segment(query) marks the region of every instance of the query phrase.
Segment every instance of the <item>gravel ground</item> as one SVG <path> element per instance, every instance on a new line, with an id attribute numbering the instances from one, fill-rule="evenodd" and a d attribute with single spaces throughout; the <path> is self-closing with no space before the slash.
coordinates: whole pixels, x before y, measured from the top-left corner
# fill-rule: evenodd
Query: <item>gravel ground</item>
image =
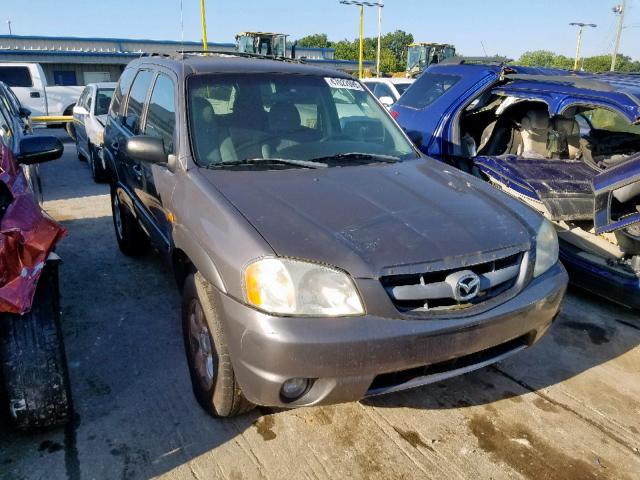
<path id="1" fill-rule="evenodd" d="M 61 271 L 63 321 L 76 413 L 75 421 L 63 431 L 51 431 L 29 436 L 12 432 L 5 417 L 0 415 L 0 479 L 143 479 L 157 477 L 170 479 L 255 478 L 433 478 L 627 479 L 640 478 L 640 316 L 587 294 L 570 290 L 557 324 L 538 345 L 498 365 L 434 385 L 351 404 L 286 411 L 262 409 L 236 419 L 218 421 L 204 414 L 192 396 L 181 336 L 178 296 L 169 270 L 154 253 L 137 260 L 124 257 L 117 248 L 112 225 L 107 186 L 92 183 L 87 165 L 76 160 L 75 146 L 67 140 L 63 159 L 42 166 L 47 211 L 70 231 L 57 250 L 64 261 Z"/>

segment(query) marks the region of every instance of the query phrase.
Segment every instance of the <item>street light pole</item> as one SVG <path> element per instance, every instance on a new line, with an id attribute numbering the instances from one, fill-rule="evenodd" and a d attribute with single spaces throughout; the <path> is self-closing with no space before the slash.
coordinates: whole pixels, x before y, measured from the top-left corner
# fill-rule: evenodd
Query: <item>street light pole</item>
<path id="1" fill-rule="evenodd" d="M 202 24 L 203 46 L 203 51 L 207 52 L 208 48 L 207 35 L 206 23 L 205 12 L 205 0 L 201 0 L 201 18 Z"/>
<path id="2" fill-rule="evenodd" d="M 626 0 L 622 0 L 622 3 L 613 7 L 613 12 L 619 16 L 619 21 L 617 31 L 615 44 L 613 53 L 612 58 L 610 71 L 615 71 L 618 53 L 620 45 L 621 37 L 624 26 L 624 19 L 626 11 Z"/>
<path id="3" fill-rule="evenodd" d="M 10 37 L 12 34 L 11 24 L 11 20 L 7 20 L 7 21 L 9 32 Z"/>
<path id="4" fill-rule="evenodd" d="M 578 70 L 579 63 L 580 59 L 581 48 L 582 42 L 582 36 L 584 27 L 590 27 L 595 28 L 598 26 L 595 24 L 588 24 L 577 22 L 573 22 L 568 25 L 579 27 L 576 52 L 574 64 L 574 70 Z"/>
<path id="5" fill-rule="evenodd" d="M 377 50 L 376 65 L 377 77 L 379 78 L 381 75 L 380 69 L 381 55 L 381 45 L 382 23 L 382 12 L 383 4 L 382 0 L 381 0 L 378 6 L 378 35 Z"/>
<path id="6" fill-rule="evenodd" d="M 360 7 L 360 21 L 359 28 L 360 32 L 359 37 L 359 78 L 363 79 L 363 68 L 364 46 L 364 7 L 377 7 L 382 8 L 383 4 L 379 2 L 375 2 L 352 0 L 340 0 L 339 4 L 350 5 L 355 5 Z M 379 76 L 380 48 L 378 45 L 378 57 L 377 61 L 378 65 L 378 74 Z M 380 25 L 381 18 L 379 13 L 379 23 Z M 380 43 L 380 33 L 378 42 Z"/>

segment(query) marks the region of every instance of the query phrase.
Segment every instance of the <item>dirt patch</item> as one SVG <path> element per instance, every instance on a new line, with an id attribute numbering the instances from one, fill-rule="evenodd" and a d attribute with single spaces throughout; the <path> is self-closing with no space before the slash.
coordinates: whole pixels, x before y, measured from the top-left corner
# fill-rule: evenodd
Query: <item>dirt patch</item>
<path id="1" fill-rule="evenodd" d="M 603 327 L 591 323 L 575 321 L 563 321 L 558 325 L 562 328 L 572 330 L 575 332 L 581 332 L 587 335 L 591 343 L 595 345 L 601 345 L 610 342 L 612 333 Z M 572 344 L 574 342 L 570 341 L 568 343 Z"/>
<path id="2" fill-rule="evenodd" d="M 548 412 L 558 412 L 559 410 L 560 409 L 553 404 L 540 397 L 539 397 L 532 401 L 534 405 L 541 410 Z"/>
<path id="3" fill-rule="evenodd" d="M 273 430 L 274 424 L 274 420 L 272 416 L 264 416 L 253 423 L 257 431 L 262 437 L 266 441 L 270 441 L 275 439 L 277 435 Z"/>
<path id="4" fill-rule="evenodd" d="M 522 426 L 517 424 L 498 427 L 484 416 L 476 415 L 470 419 L 469 428 L 478 441 L 479 447 L 526 477 L 533 479 L 560 480 L 586 480 L 604 478 L 597 470 L 604 468 L 595 463 L 593 465 L 583 460 L 572 458 L 553 448 Z"/>
<path id="5" fill-rule="evenodd" d="M 411 430 L 403 430 L 398 427 L 394 426 L 394 430 L 397 432 L 400 437 L 408 443 L 415 448 L 422 447 L 427 449 L 433 451 L 433 448 L 427 445 L 422 439 L 419 433 L 415 431 Z"/>

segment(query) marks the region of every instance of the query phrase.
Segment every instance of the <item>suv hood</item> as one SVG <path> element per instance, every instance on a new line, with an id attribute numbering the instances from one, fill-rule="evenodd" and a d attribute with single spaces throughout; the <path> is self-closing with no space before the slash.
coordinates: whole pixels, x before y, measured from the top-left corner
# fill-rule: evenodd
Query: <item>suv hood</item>
<path id="1" fill-rule="evenodd" d="M 479 181 L 431 159 L 420 159 L 393 164 L 377 164 L 309 170 L 297 169 L 262 171 L 201 170 L 202 174 L 237 208 L 271 246 L 277 255 L 306 259 L 339 267 L 360 278 L 373 278 L 396 271 L 424 271 L 425 264 L 442 263 L 446 269 L 462 265 L 461 257 L 478 262 L 490 260 L 477 256 L 511 248 L 522 250 L 529 248 L 536 215 L 525 220 L 522 215 L 530 215 L 520 204 Z"/>

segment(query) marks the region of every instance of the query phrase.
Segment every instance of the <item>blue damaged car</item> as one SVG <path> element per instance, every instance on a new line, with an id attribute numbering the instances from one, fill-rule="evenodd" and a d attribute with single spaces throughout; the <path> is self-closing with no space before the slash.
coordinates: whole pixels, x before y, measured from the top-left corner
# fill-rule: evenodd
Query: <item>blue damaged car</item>
<path id="1" fill-rule="evenodd" d="M 530 205 L 554 222 L 561 242 L 561 257 L 574 284 L 625 306 L 640 309 L 640 75 L 576 73 L 562 70 L 498 65 L 475 65 L 455 62 L 430 66 L 392 108 L 392 114 L 422 152 L 483 178 L 498 188 Z"/>

